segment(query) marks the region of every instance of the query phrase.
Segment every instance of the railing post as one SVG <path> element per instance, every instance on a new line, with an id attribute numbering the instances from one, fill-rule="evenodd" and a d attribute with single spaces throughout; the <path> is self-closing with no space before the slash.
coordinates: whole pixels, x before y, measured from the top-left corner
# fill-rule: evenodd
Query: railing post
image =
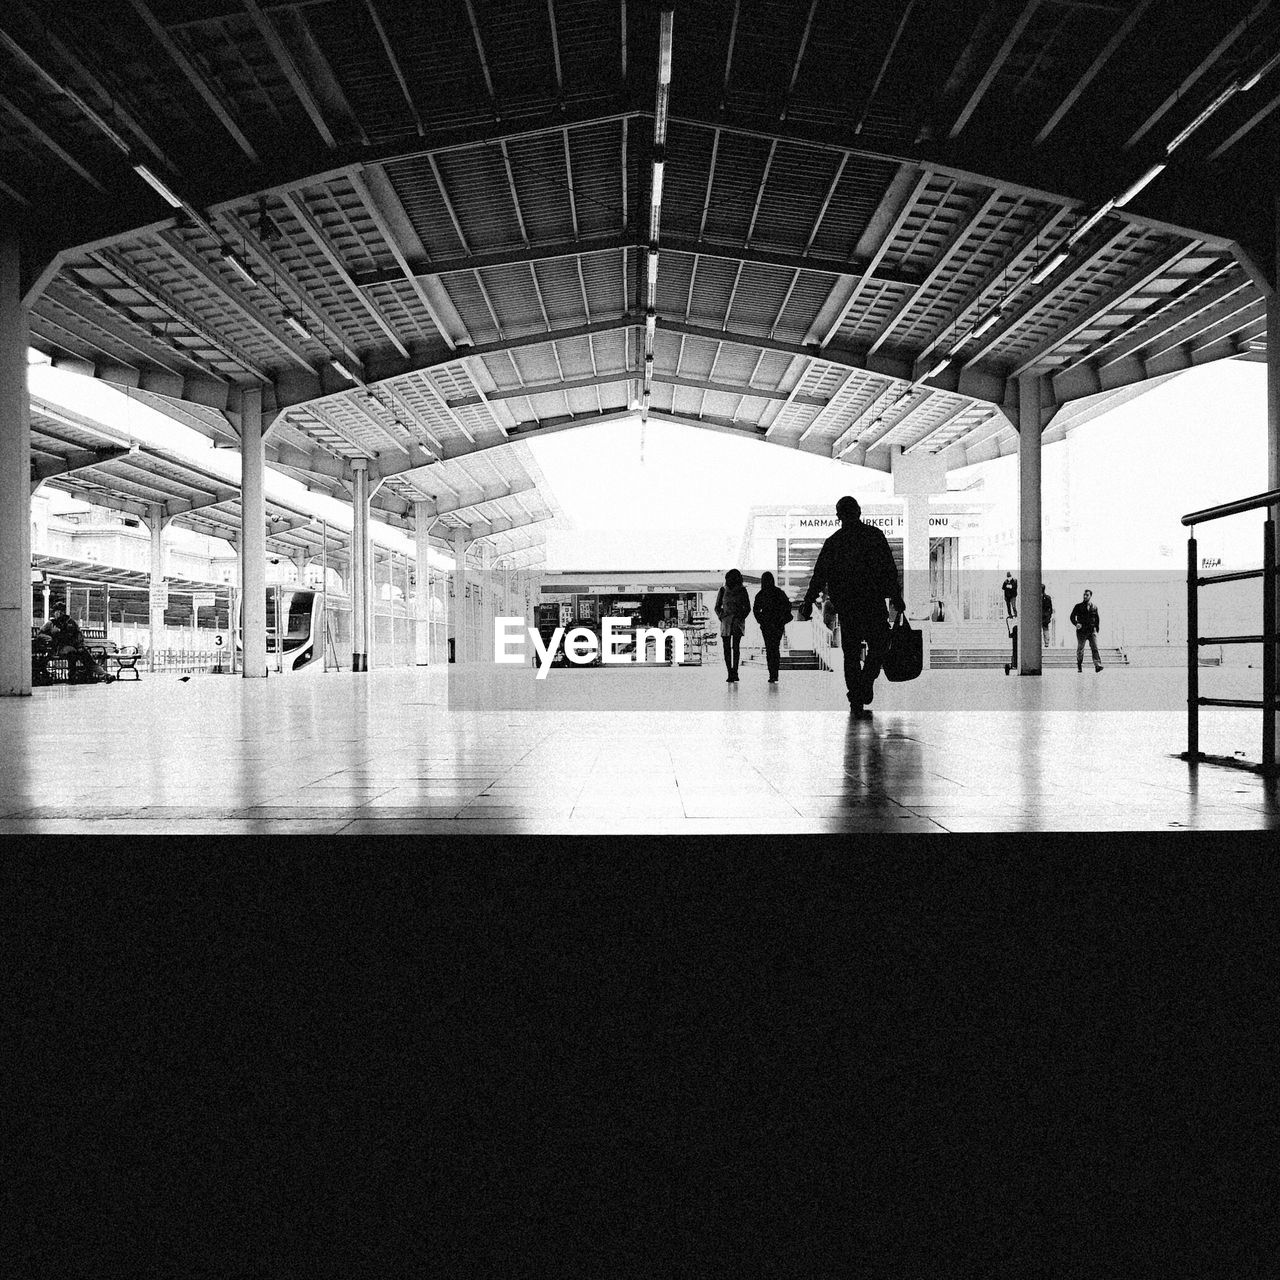
<path id="1" fill-rule="evenodd" d="M 1199 760 L 1198 685 L 1198 554 L 1194 526 L 1188 540 L 1187 563 L 1187 660 L 1188 738 L 1187 755 L 1190 763 L 1195 764 Z"/>
<path id="2" fill-rule="evenodd" d="M 1264 522 L 1263 577 L 1263 731 L 1262 762 L 1265 769 L 1274 769 L 1276 762 L 1277 633 L 1275 520 L 1268 510 L 1268 519 Z"/>

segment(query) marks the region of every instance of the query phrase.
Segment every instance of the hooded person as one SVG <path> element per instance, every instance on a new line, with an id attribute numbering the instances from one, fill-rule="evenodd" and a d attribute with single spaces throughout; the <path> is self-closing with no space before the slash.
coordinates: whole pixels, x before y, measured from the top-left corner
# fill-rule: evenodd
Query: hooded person
<path id="1" fill-rule="evenodd" d="M 741 639 L 745 630 L 745 620 L 751 613 L 751 602 L 740 571 L 732 569 L 725 574 L 725 585 L 720 588 L 715 603 L 714 610 L 720 621 L 720 633 L 729 683 L 738 682 L 738 670 Z"/>
<path id="2" fill-rule="evenodd" d="M 761 587 L 754 601 L 752 612 L 760 628 L 764 641 L 770 683 L 777 683 L 780 664 L 780 644 L 786 625 L 793 617 L 790 601 L 784 592 L 776 586 L 774 575 L 766 570 L 761 577 Z"/>

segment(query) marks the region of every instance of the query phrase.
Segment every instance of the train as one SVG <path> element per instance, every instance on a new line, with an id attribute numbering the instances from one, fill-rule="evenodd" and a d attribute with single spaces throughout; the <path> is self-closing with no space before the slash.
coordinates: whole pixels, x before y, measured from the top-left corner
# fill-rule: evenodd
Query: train
<path id="1" fill-rule="evenodd" d="M 267 652 L 268 668 L 270 672 L 297 673 L 325 670 L 325 638 L 329 645 L 329 666 L 350 667 L 353 639 L 351 601 L 345 594 L 285 584 L 266 588 Z M 376 601 L 370 647 L 373 660 L 384 666 L 413 661 L 415 620 L 402 601 Z M 243 600 L 238 597 L 235 614 L 234 643 L 238 664 L 243 658 Z"/>

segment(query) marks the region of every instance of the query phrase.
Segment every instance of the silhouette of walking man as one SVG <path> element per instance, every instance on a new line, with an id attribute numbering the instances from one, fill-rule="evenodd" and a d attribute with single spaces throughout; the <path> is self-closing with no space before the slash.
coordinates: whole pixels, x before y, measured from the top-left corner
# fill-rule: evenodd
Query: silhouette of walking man
<path id="1" fill-rule="evenodd" d="M 823 543 L 799 615 L 802 620 L 808 620 L 819 593 L 825 590 L 835 607 L 839 621 L 848 701 L 853 714 L 870 715 L 865 706 L 873 700 L 874 682 L 881 669 L 884 652 L 890 632 L 885 600 L 890 600 L 895 611 L 905 612 L 896 565 L 883 531 L 862 522 L 860 505 L 854 497 L 845 495 L 836 503 L 836 514 L 842 526 Z M 867 648 L 865 664 L 860 662 L 863 642 Z"/>

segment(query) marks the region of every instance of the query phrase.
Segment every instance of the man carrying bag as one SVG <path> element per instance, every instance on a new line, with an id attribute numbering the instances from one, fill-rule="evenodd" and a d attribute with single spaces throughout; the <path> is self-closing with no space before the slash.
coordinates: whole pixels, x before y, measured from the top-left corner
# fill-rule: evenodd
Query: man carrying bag
<path id="1" fill-rule="evenodd" d="M 896 565 L 883 531 L 862 522 L 860 505 L 852 496 L 844 496 L 835 507 L 842 526 L 823 543 L 798 617 L 808 621 L 818 595 L 825 589 L 838 614 L 847 695 L 852 714 L 870 715 L 865 706 L 873 700 L 874 682 L 882 668 L 891 637 L 885 602 L 890 599 L 897 614 L 905 612 Z M 860 661 L 864 641 L 867 649 L 865 663 Z"/>

